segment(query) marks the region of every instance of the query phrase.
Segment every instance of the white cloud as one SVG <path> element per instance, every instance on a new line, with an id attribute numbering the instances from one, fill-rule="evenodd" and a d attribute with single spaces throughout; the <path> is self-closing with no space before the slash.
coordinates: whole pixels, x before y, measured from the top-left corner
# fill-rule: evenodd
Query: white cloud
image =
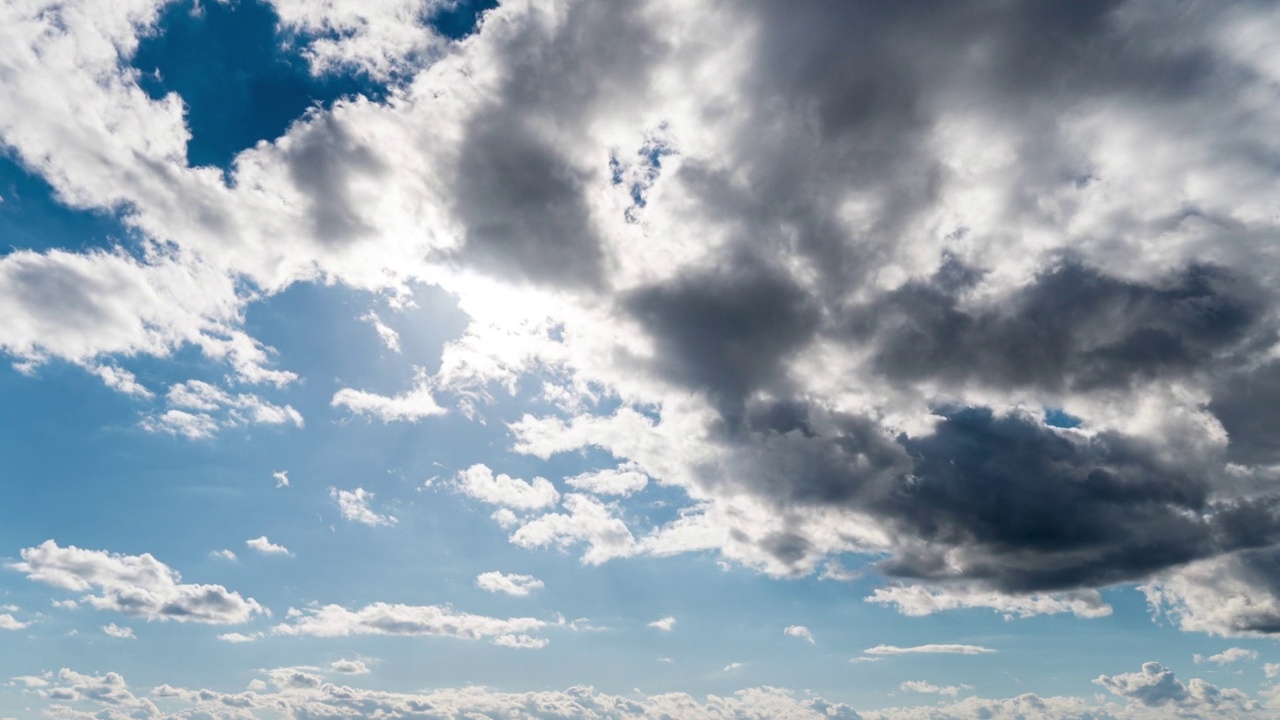
<path id="1" fill-rule="evenodd" d="M 346 409 L 355 414 L 368 416 L 379 419 L 384 423 L 399 422 L 417 422 L 425 418 L 445 414 L 447 410 L 438 404 L 433 395 L 430 379 L 423 370 L 417 368 L 413 387 L 409 392 L 393 396 L 385 396 L 365 391 L 348 388 L 340 389 L 331 399 L 331 406 Z"/>
<path id="2" fill-rule="evenodd" d="M 276 480 L 276 487 L 279 488 L 288 487 L 290 483 L 287 471 L 281 470 L 283 471 L 276 471 L 272 473 L 272 477 Z"/>
<path id="3" fill-rule="evenodd" d="M 733 662 L 723 668 L 723 672 L 729 672 L 737 670 L 743 667 L 743 664 L 739 662 Z"/>
<path id="4" fill-rule="evenodd" d="M 136 635 L 131 627 L 122 627 L 112 623 L 102 627 L 103 633 L 111 637 L 119 639 L 136 639 Z"/>
<path id="5" fill-rule="evenodd" d="M 871 655 L 932 654 L 954 654 L 971 655 L 995 653 L 996 650 L 981 646 L 961 644 L 927 644 L 918 646 L 902 647 L 881 644 L 864 650 L 864 654 Z"/>
<path id="6" fill-rule="evenodd" d="M 920 616 L 963 608 L 989 608 L 1008 617 L 1027 617 L 1044 614 L 1070 613 L 1082 618 L 1093 618 L 1109 616 L 1113 609 L 1102 600 L 1100 593 L 1093 590 L 1015 595 L 969 587 L 953 586 L 935 588 L 917 585 L 894 585 L 877 589 L 865 600 L 883 605 L 894 605 L 903 615 Z"/>
<path id="7" fill-rule="evenodd" d="M 324 637 L 343 637 L 355 635 L 424 635 L 453 637 L 471 640 L 487 640 L 492 643 L 509 647 L 536 648 L 546 644 L 546 640 L 529 635 L 548 626 L 545 621 L 527 617 L 502 619 L 456 611 L 447 606 L 414 606 L 378 602 L 356 610 L 349 610 L 337 605 L 328 605 L 303 609 L 290 609 L 287 622 L 275 626 L 271 632 L 276 635 L 294 635 Z"/>
<path id="8" fill-rule="evenodd" d="M 222 559 L 235 562 L 238 559 L 235 553 L 228 549 L 223 549 L 209 552 L 211 557 Z"/>
<path id="9" fill-rule="evenodd" d="M 245 544 L 250 548 L 260 553 L 270 555 L 291 555 L 290 551 L 284 546 L 273 543 L 265 536 L 261 536 L 257 538 L 247 540 Z"/>
<path id="10" fill-rule="evenodd" d="M 515 596 L 527 596 L 534 590 L 544 588 L 544 583 L 532 575 L 506 574 L 495 571 L 481 573 L 476 579 L 476 585 L 481 589 L 491 592 L 500 592 Z"/>
<path id="11" fill-rule="evenodd" d="M 1237 553 L 1191 563 L 1161 576 L 1139 587 L 1154 612 L 1168 617 L 1184 630 L 1202 632 L 1223 636 L 1246 636 L 1263 634 L 1280 622 L 1280 598 L 1266 578 L 1251 567 L 1248 560 Z"/>
<path id="12" fill-rule="evenodd" d="M 394 516 L 377 514 L 368 507 L 368 503 L 375 495 L 359 487 L 352 491 L 340 490 L 330 487 L 330 497 L 338 503 L 341 514 L 347 520 L 374 527 L 381 526 L 391 526 L 398 522 Z"/>
<path id="13" fill-rule="evenodd" d="M 29 626 L 29 623 L 19 622 L 11 613 L 0 613 L 0 630 L 19 630 L 24 629 Z"/>
<path id="14" fill-rule="evenodd" d="M 475 464 L 457 474 L 455 481 L 457 489 L 472 498 L 488 503 L 523 510 L 535 510 L 555 505 L 561 497 L 552 483 L 544 478 L 536 477 L 531 481 L 526 481 L 503 474 L 495 475 L 485 464 Z"/>
<path id="15" fill-rule="evenodd" d="M 142 427 L 151 432 L 165 432 L 194 439 L 211 438 L 219 429 L 259 424 L 274 425 L 291 424 L 296 427 L 303 427 L 304 421 L 300 413 L 289 405 L 275 405 L 254 394 L 233 394 L 203 381 L 191 380 L 171 386 L 166 394 L 166 401 L 170 409 L 160 414 L 150 416 L 143 420 Z"/>
<path id="16" fill-rule="evenodd" d="M 788 636 L 801 638 L 806 640 L 812 644 L 817 644 L 811 632 L 807 627 L 798 625 L 789 625 L 784 630 L 784 634 Z"/>
<path id="17" fill-rule="evenodd" d="M 1273 678 L 1280 677 L 1280 663 L 1265 663 L 1263 667 L 1265 676 L 1268 678 Z"/>
<path id="18" fill-rule="evenodd" d="M 564 496 L 563 506 L 567 513 L 549 513 L 527 520 L 509 536 L 511 542 L 521 547 L 532 548 L 555 546 L 563 550 L 578 543 L 586 543 L 587 547 L 581 558 L 582 563 L 592 565 L 599 564 L 615 558 L 628 557 L 638 553 L 640 548 L 624 522 L 613 514 L 613 508 L 590 496 L 573 493 Z"/>
<path id="19" fill-rule="evenodd" d="M 236 644 L 251 642 L 256 640 L 261 636 L 258 634 L 230 633 L 218 634 L 218 639 L 225 642 Z"/>
<path id="20" fill-rule="evenodd" d="M 567 485 L 588 492 L 598 494 L 627 496 L 644 489 L 648 482 L 648 476 L 638 470 L 634 463 L 628 463 L 616 468 L 591 471 L 564 479 Z"/>
<path id="21" fill-rule="evenodd" d="M 383 323 L 380 317 L 375 312 L 371 311 L 358 318 L 359 320 L 370 323 L 374 328 L 380 340 L 386 348 L 396 353 L 401 353 L 400 337 L 398 333 L 392 328 Z"/>
<path id="22" fill-rule="evenodd" d="M 667 616 L 648 623 L 648 627 L 654 628 L 665 632 L 669 632 L 673 630 L 677 622 L 676 618 L 672 616 Z"/>
<path id="23" fill-rule="evenodd" d="M 443 38 L 438 37 L 424 20 L 432 9 L 446 6 L 445 0 L 325 0 L 321 2 L 309 2 L 305 0 L 270 0 L 283 24 L 305 38 L 304 51 L 315 75 L 354 69 L 381 79 L 411 69 L 442 49 Z"/>
<path id="24" fill-rule="evenodd" d="M 962 690 L 971 690 L 972 686 L 964 684 L 959 685 L 939 686 L 923 681 L 905 681 L 899 685 L 899 689 L 905 692 L 910 692 L 941 695 L 953 697 L 957 696 Z"/>
<path id="25" fill-rule="evenodd" d="M 361 660 L 347 660 L 343 659 L 330 663 L 330 669 L 334 672 L 349 675 L 357 675 L 368 674 L 370 670 L 366 663 Z"/>
<path id="26" fill-rule="evenodd" d="M 26 574 L 28 579 L 71 591 L 87 593 L 79 600 L 101 610 L 110 610 L 150 620 L 219 624 L 242 623 L 267 612 L 256 600 L 246 598 L 219 585 L 199 584 L 183 584 L 178 573 L 148 554 L 132 556 L 78 548 L 74 546 L 60 547 L 51 539 L 38 546 L 21 550 L 22 562 L 13 563 L 11 567 Z M 96 588 L 100 594 L 88 594 Z"/>
<path id="27" fill-rule="evenodd" d="M 1233 647 L 1219 653 L 1206 657 L 1196 653 L 1193 660 L 1198 664 L 1208 662 L 1223 665 L 1234 663 L 1243 660 L 1256 660 L 1259 654 L 1255 651 L 1237 647 Z"/>

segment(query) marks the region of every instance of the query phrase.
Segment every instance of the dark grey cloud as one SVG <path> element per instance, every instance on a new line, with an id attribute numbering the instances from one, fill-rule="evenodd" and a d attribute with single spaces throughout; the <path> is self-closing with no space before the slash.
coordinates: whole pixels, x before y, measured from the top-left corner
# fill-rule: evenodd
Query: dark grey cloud
<path id="1" fill-rule="evenodd" d="M 569 8 L 565 23 L 549 29 L 536 17 L 504 25 L 501 61 L 508 71 L 501 91 L 474 115 L 459 148 L 454 210 L 467 227 L 463 259 L 498 274 L 531 281 L 576 286 L 594 286 L 603 280 L 604 253 L 587 198 L 607 170 L 607 158 L 601 157 L 598 167 L 585 168 L 569 160 L 563 145 L 576 143 L 589 129 L 582 122 L 596 112 L 638 109 L 650 80 L 647 73 L 664 46 L 637 14 L 641 3 L 629 1 L 613 3 L 578 3 Z"/>
<path id="2" fill-rule="evenodd" d="M 896 382 L 929 381 L 976 384 L 1004 388 L 1035 388 L 1056 392 L 1126 387 L 1136 382 L 1183 375 L 1204 368 L 1244 341 L 1264 315 L 1263 295 L 1254 282 L 1220 267 L 1190 266 L 1157 284 L 1144 284 L 1107 275 L 1076 260 L 1066 259 L 1056 262 L 999 305 L 970 309 L 963 307 L 963 293 L 979 274 L 951 262 L 930 281 L 910 283 L 856 313 L 850 325 L 853 337 L 876 346 L 874 365 L 881 375 Z"/>
<path id="3" fill-rule="evenodd" d="M 386 174 L 387 169 L 368 145 L 355 137 L 331 114 L 314 113 L 307 124 L 297 126 L 289 135 L 287 143 L 282 143 L 283 159 L 293 183 L 310 201 L 314 236 L 324 244 L 335 246 L 346 245 L 368 234 L 372 230 L 361 217 L 357 201 L 351 197 L 350 188 L 353 179 L 361 177 L 378 177 Z"/>
<path id="4" fill-rule="evenodd" d="M 1228 434 L 1229 444 L 1227 450 L 1228 458 L 1235 462 L 1252 465 L 1258 464 L 1267 465 L 1280 463 L 1280 387 L 1280 361 L 1271 360 L 1249 369 L 1230 375 L 1223 379 L 1215 389 L 1208 408 L 1219 420 Z"/>

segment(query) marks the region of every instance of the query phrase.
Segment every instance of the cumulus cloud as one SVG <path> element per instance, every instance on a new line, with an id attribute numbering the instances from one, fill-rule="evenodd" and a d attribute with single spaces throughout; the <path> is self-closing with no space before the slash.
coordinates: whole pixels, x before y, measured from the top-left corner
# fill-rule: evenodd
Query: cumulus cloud
<path id="1" fill-rule="evenodd" d="M 357 675 L 368 674 L 370 670 L 365 662 L 361 660 L 344 660 L 333 661 L 329 667 L 334 672 L 349 675 Z"/>
<path id="2" fill-rule="evenodd" d="M 190 380 L 170 387 L 165 397 L 169 409 L 162 413 L 150 416 L 143 420 L 142 427 L 150 432 L 165 432 L 194 439 L 211 438 L 219 429 L 255 424 L 304 426 L 304 420 L 300 413 L 290 405 L 278 406 L 252 394 L 231 394 L 222 389 L 199 380 Z"/>
<path id="3" fill-rule="evenodd" d="M 476 579 L 476 586 L 489 592 L 500 592 L 519 597 L 527 596 L 533 591 L 544 587 L 543 582 L 532 575 L 512 574 L 506 574 L 496 571 L 492 571 L 479 574 Z"/>
<path id="4" fill-rule="evenodd" d="M 119 639 L 135 639 L 136 635 L 131 627 L 123 627 L 112 623 L 102 627 L 103 633 L 111 637 Z"/>
<path id="5" fill-rule="evenodd" d="M 375 495 L 359 487 L 352 491 L 342 490 L 330 487 L 330 497 L 337 502 L 341 513 L 344 519 L 373 527 L 394 525 L 399 521 L 394 516 L 378 514 L 369 508 L 368 503 Z"/>
<path id="6" fill-rule="evenodd" d="M 271 476 L 275 479 L 277 488 L 287 487 L 291 484 L 288 475 L 288 471 L 282 471 L 274 471 Z"/>
<path id="7" fill-rule="evenodd" d="M 246 541 L 246 546 L 260 553 L 268 555 L 291 555 L 292 553 L 284 546 L 273 543 L 265 536 L 261 536 Z"/>
<path id="8" fill-rule="evenodd" d="M 212 557 L 234 562 L 238 559 L 235 553 L 229 549 L 210 551 L 210 557 Z"/>
<path id="9" fill-rule="evenodd" d="M 393 396 L 385 396 L 365 391 L 348 388 L 339 389 L 330 402 L 333 407 L 344 408 L 357 415 L 364 415 L 378 419 L 384 423 L 399 422 L 416 422 L 428 417 L 444 414 L 447 410 L 440 406 L 435 399 L 428 376 L 420 370 L 415 375 L 413 388 L 407 392 Z"/>
<path id="10" fill-rule="evenodd" d="M 972 686 L 963 684 L 959 685 L 938 686 L 925 681 L 905 681 L 900 684 L 899 689 L 905 692 L 909 692 L 929 694 L 935 694 L 953 697 L 957 696 L 962 690 L 971 690 Z"/>
<path id="11" fill-rule="evenodd" d="M 800 638 L 807 640 L 810 644 L 815 644 L 815 640 L 811 632 L 807 627 L 798 625 L 791 625 L 784 628 L 784 634 L 788 636 Z"/>
<path id="12" fill-rule="evenodd" d="M 914 613 L 985 606 L 1014 617 L 1053 611 L 1094 618 L 1109 611 L 1095 591 L 1121 583 L 1145 583 L 1150 600 L 1187 630 L 1268 635 L 1277 628 L 1267 569 L 1280 539 L 1274 489 L 1238 482 L 1277 463 L 1280 366 L 1274 358 L 1276 189 L 1275 65 L 1259 40 L 1280 24 L 1275 8 L 1262 4 L 956 2 L 922 15 L 913 3 L 771 4 L 525 2 L 499 5 L 466 43 L 443 42 L 428 26 L 440 3 L 400 0 L 360 3 L 277 1 L 272 4 L 318 74 L 344 69 L 402 81 L 390 102 L 356 98 L 311 110 L 279 138 L 241 152 L 229 174 L 188 165 L 182 100 L 145 94 L 127 59 L 158 18 L 155 2 L 13 5 L 0 12 L 0 138 L 22 165 L 48 180 L 64 204 L 119 214 L 137 240 L 114 251 L 18 250 L 0 259 L 0 348 L 26 369 L 64 358 L 141 397 L 137 381 L 110 371 L 112 356 L 168 356 L 189 345 L 249 382 L 289 383 L 293 375 L 270 367 L 270 350 L 242 330 L 245 306 L 301 280 L 395 293 L 421 280 L 453 293 L 470 324 L 404 395 L 342 388 L 331 403 L 384 421 L 415 421 L 445 411 L 436 398 L 453 394 L 467 411 L 536 374 L 549 379 L 554 408 L 512 423 L 513 449 L 543 457 L 595 446 L 637 475 L 578 475 L 583 493 L 639 488 L 640 478 L 684 491 L 686 511 L 638 542 L 622 513 L 579 494 L 511 534 L 524 547 L 584 545 L 584 560 L 706 550 L 779 576 L 807 575 L 838 553 L 874 552 L 877 572 L 899 582 L 871 599 Z M 206 410 L 199 387 L 190 385 L 143 427 L 202 438 L 229 424 L 302 423 L 289 407 L 230 393 Z M 1079 427 L 1046 423 L 1045 408 L 1061 408 Z"/>
<path id="13" fill-rule="evenodd" d="M 36 547 L 21 549 L 21 562 L 12 563 L 10 567 L 26 574 L 28 579 L 69 591 L 85 593 L 78 601 L 101 610 L 109 610 L 150 620 L 219 624 L 243 623 L 268 611 L 252 598 L 246 598 L 217 584 L 183 584 L 178 573 L 149 554 L 134 556 L 78 548 L 74 546 L 60 547 L 52 539 Z"/>
<path id="14" fill-rule="evenodd" d="M 471 640 L 485 640 L 498 645 L 520 648 L 539 648 L 548 644 L 546 639 L 530 635 L 548 626 L 546 622 L 533 618 L 498 618 L 456 611 L 447 606 L 414 606 L 379 602 L 354 610 L 332 605 L 289 610 L 286 622 L 274 626 L 271 634 L 291 636 L 340 637 L 359 635 L 447 636 Z"/>
<path id="15" fill-rule="evenodd" d="M 1193 658 L 1196 664 L 1207 662 L 1223 665 L 1229 664 L 1243 660 L 1257 660 L 1258 654 L 1256 651 L 1233 647 L 1219 653 L 1206 657 L 1200 654 L 1195 654 Z"/>
<path id="16" fill-rule="evenodd" d="M 549 480 L 537 476 L 531 481 L 526 481 L 503 474 L 495 475 L 485 464 L 476 464 L 458 473 L 455 480 L 457 489 L 469 497 L 492 504 L 523 510 L 537 510 L 555 505 L 561 496 Z"/>
<path id="17" fill-rule="evenodd" d="M 591 471 L 564 479 L 567 485 L 590 493 L 612 495 L 629 495 L 644 489 L 648 482 L 648 476 L 637 470 L 635 464 L 627 464 L 616 468 Z"/>
<path id="18" fill-rule="evenodd" d="M 673 630 L 677 622 L 675 617 L 671 616 L 667 616 L 648 623 L 648 627 L 654 628 L 665 632 L 669 632 Z"/>
<path id="19" fill-rule="evenodd" d="M 29 623 L 20 622 L 10 613 L 0 613 L 0 630 L 19 630 L 24 629 L 29 626 Z"/>

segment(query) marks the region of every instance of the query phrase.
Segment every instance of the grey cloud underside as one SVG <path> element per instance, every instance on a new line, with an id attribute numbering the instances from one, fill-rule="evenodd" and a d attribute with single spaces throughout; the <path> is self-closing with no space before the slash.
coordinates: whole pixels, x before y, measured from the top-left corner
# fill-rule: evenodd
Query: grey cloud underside
<path id="1" fill-rule="evenodd" d="M 1220 499 L 1214 491 L 1222 460 L 1270 464 L 1280 460 L 1280 364 L 1257 359 L 1275 341 L 1274 302 L 1266 274 L 1194 260 L 1148 280 L 1131 279 L 1064 251 L 1046 252 L 1040 272 L 999 299 L 974 300 L 987 272 L 941 254 L 937 273 L 869 300 L 850 302 L 902 240 L 912 221 L 956 181 L 929 152 L 926 138 L 961 95 L 1006 116 L 1024 159 L 1017 164 L 1023 191 L 1009 212 L 1035 216 L 1040 192 L 1088 183 L 1090 170 L 1065 151 L 1060 115 L 1083 102 L 1134 95 L 1176 113 L 1232 87 L 1234 72 L 1201 48 L 1164 41 L 1159 26 L 1137 34 L 1124 30 L 1120 2 L 803 3 L 756 5 L 760 37 L 749 87 L 752 97 L 732 164 L 687 161 L 674 172 L 708 217 L 732 230 L 719 265 L 632 292 L 620 304 L 656 342 L 653 370 L 667 381 L 705 395 L 722 416 L 719 441 L 734 451 L 728 469 L 708 471 L 704 482 L 742 484 L 783 507 L 838 506 L 872 515 L 893 531 L 896 545 L 879 569 L 891 576 L 940 582 L 973 581 L 1010 593 L 1106 586 L 1241 548 L 1262 549 L 1280 541 L 1275 499 Z M 1089 437 L 1045 426 L 1037 417 L 997 414 L 984 407 L 941 407 L 933 434 L 890 434 L 873 419 L 831 411 L 826 401 L 806 395 L 789 377 L 788 361 L 820 339 L 869 356 L 869 382 L 903 389 L 972 387 L 1053 397 L 1127 392 L 1178 381 L 1208 389 L 1207 409 L 1229 434 L 1226 458 L 1171 461 L 1143 440 L 1108 430 Z M 841 203 L 853 191 L 882 199 L 874 220 L 855 234 L 840 219 Z M 799 531 L 769 536 L 763 548 L 783 562 L 800 563 L 811 542 Z M 1186 215 L 1144 224 L 1117 216 L 1116 235 L 1178 225 Z"/>

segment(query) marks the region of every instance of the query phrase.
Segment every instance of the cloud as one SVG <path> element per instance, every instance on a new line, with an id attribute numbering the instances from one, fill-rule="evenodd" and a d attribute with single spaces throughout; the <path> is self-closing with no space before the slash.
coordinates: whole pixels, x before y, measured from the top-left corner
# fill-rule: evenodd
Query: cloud
<path id="1" fill-rule="evenodd" d="M 373 527 L 395 525 L 398 521 L 394 516 L 377 514 L 368 507 L 368 503 L 375 495 L 359 487 L 352 491 L 340 490 L 331 486 L 329 496 L 337 502 L 341 513 L 344 519 Z"/>
<path id="2" fill-rule="evenodd" d="M 982 646 L 959 644 L 927 644 L 918 646 L 902 647 L 887 645 L 878 645 L 864 650 L 864 654 L 881 656 L 886 655 L 917 654 L 952 654 L 971 655 L 995 653 L 996 650 Z"/>
<path id="3" fill-rule="evenodd" d="M 230 394 L 224 390 L 199 380 L 190 380 L 170 387 L 165 396 L 166 402 L 170 409 L 160 414 L 146 417 L 141 426 L 151 432 L 165 432 L 193 439 L 205 439 L 213 436 L 219 429 L 256 424 L 279 425 L 289 424 L 303 428 L 304 421 L 300 413 L 288 405 L 281 406 L 272 404 L 253 394 Z"/>
<path id="4" fill-rule="evenodd" d="M 414 386 L 409 392 L 393 396 L 386 396 L 349 388 L 340 389 L 331 399 L 331 407 L 344 408 L 357 415 L 364 415 L 379 419 L 384 423 L 399 422 L 417 422 L 425 418 L 446 413 L 446 409 L 440 406 L 434 397 L 428 376 L 420 369 L 415 372 Z"/>
<path id="5" fill-rule="evenodd" d="M 529 548 L 553 546 L 565 549 L 580 542 L 588 546 L 580 559 L 585 564 L 599 564 L 615 558 L 626 557 L 636 554 L 640 549 L 629 529 L 623 521 L 614 515 L 614 508 L 586 495 L 571 493 L 564 497 L 562 504 L 567 513 L 549 513 L 525 520 L 508 538 L 514 545 Z"/>
<path id="6" fill-rule="evenodd" d="M 210 557 L 212 557 L 234 562 L 238 559 L 235 553 L 228 549 L 210 551 Z"/>
<path id="7" fill-rule="evenodd" d="M 739 662 L 731 663 L 723 668 L 723 672 L 729 672 L 737 670 L 743 667 L 743 664 Z"/>
<path id="8" fill-rule="evenodd" d="M 941 686 L 937 686 L 924 681 L 905 681 L 900 684 L 899 689 L 905 692 L 910 692 L 930 694 L 935 694 L 954 697 L 964 690 L 971 690 L 972 686 L 963 684 L 959 685 Z"/>
<path id="9" fill-rule="evenodd" d="M 276 488 L 288 487 L 290 483 L 288 476 L 288 471 L 282 471 L 276 471 L 272 473 L 272 477 L 276 480 Z"/>
<path id="10" fill-rule="evenodd" d="M 123 639 L 136 639 L 133 628 L 127 627 L 122 627 L 112 623 L 102 627 L 102 632 L 112 638 Z"/>
<path id="11" fill-rule="evenodd" d="M 591 471 L 564 479 L 565 483 L 571 487 L 597 494 L 627 496 L 644 489 L 648 482 L 648 476 L 637 470 L 635 464 L 625 464 L 617 468 Z"/>
<path id="12" fill-rule="evenodd" d="M 0 630 L 19 630 L 27 628 L 30 623 L 21 622 L 14 618 L 13 614 L 7 613 L 0 613 Z"/>
<path id="13" fill-rule="evenodd" d="M 811 632 L 807 627 L 798 625 L 789 625 L 784 630 L 784 634 L 788 636 L 802 638 L 814 645 L 816 642 Z"/>
<path id="14" fill-rule="evenodd" d="M 1156 662 L 1143 663 L 1140 672 L 1098 677 L 1094 682 L 1118 696 L 1131 700 L 1144 707 L 1188 710 L 1192 712 L 1199 711 L 1218 716 L 1246 716 L 1257 712 L 1261 709 L 1257 703 L 1238 690 L 1219 688 L 1195 677 L 1185 684 L 1177 679 L 1172 671 Z"/>
<path id="15" fill-rule="evenodd" d="M 476 464 L 459 472 L 455 479 L 455 486 L 464 494 L 475 499 L 492 504 L 523 510 L 537 510 L 555 505 L 561 497 L 553 485 L 546 478 L 536 477 L 531 481 L 526 481 L 503 474 L 495 475 L 486 465 Z"/>
<path id="16" fill-rule="evenodd" d="M 396 293 L 423 280 L 454 294 L 470 325 L 404 395 L 341 389 L 332 404 L 389 422 L 434 416 L 449 392 L 471 413 L 492 391 L 546 376 L 555 409 L 512 423 L 513 449 L 542 457 L 595 446 L 688 502 L 640 541 L 630 530 L 647 520 L 577 499 L 512 533 L 526 547 L 585 545 L 589 563 L 629 554 L 706 551 L 777 576 L 807 575 L 840 553 L 872 552 L 893 584 L 872 598 L 917 613 L 985 606 L 1013 616 L 1050 612 L 1105 615 L 1098 588 L 1136 582 L 1185 629 L 1226 634 L 1275 633 L 1267 557 L 1280 543 L 1272 488 L 1240 492 L 1238 477 L 1265 474 L 1278 457 L 1273 259 L 1275 176 L 1272 84 L 1278 79 L 1262 41 L 1277 22 L 1270 6 L 1079 3 L 955 3 L 923 17 L 911 3 L 684 4 L 502 4 L 465 43 L 443 42 L 428 26 L 436 4 L 399 0 L 363 4 L 278 1 L 273 6 L 317 73 L 350 71 L 399 82 L 391 102 L 355 98 L 312 109 L 282 136 L 241 152 L 228 174 L 187 165 L 183 101 L 144 93 L 127 59 L 158 19 L 155 2 L 13 5 L 0 14 L 0 135 L 17 162 L 48 181 L 63 204 L 118 215 L 131 237 L 118 251 L 16 250 L 0 260 L 0 348 L 26 370 L 62 358 L 141 398 L 141 384 L 109 369 L 117 356 L 171 356 L 185 346 L 230 367 L 239 381 L 281 384 L 294 380 L 243 327 L 246 307 L 301 281 Z M 228 392 L 215 409 L 166 404 L 143 427 L 205 438 L 231 423 L 302 423 L 283 406 Z M 1062 408 L 1081 421 L 1077 430 L 1046 426 L 1043 408 Z"/>
<path id="17" fill-rule="evenodd" d="M 401 353 L 400 336 L 396 331 L 382 322 L 381 318 L 374 312 L 371 311 L 357 318 L 360 320 L 371 324 L 374 328 L 382 344 L 388 349 L 396 353 Z"/>
<path id="18" fill-rule="evenodd" d="M 254 539 L 247 540 L 245 544 L 250 548 L 260 553 L 268 555 L 290 555 L 292 554 L 286 547 L 270 542 L 265 535 Z"/>
<path id="19" fill-rule="evenodd" d="M 482 573 L 476 577 L 476 586 L 486 591 L 495 593 L 500 592 L 519 597 L 527 596 L 534 590 L 545 587 L 542 581 L 530 575 L 509 574 L 494 571 Z"/>
<path id="20" fill-rule="evenodd" d="M 335 661 L 330 664 L 330 669 L 334 672 L 349 675 L 360 675 L 367 674 L 371 671 L 363 660 L 344 660 Z"/>
<path id="21" fill-rule="evenodd" d="M 673 630 L 677 621 L 673 616 L 667 616 L 648 623 L 648 627 L 652 627 L 665 632 L 669 632 Z"/>
<path id="22" fill-rule="evenodd" d="M 235 624 L 247 622 L 256 615 L 269 613 L 253 598 L 246 598 L 219 585 L 199 584 L 183 584 L 178 573 L 148 554 L 134 556 L 82 549 L 73 546 L 61 547 L 52 539 L 38 546 L 21 550 L 22 561 L 9 566 L 26 574 L 28 579 L 66 590 L 85 593 L 79 600 L 101 610 L 109 610 L 150 620 L 219 624 Z M 101 594 L 95 595 L 89 592 L 95 589 Z"/>
<path id="23" fill-rule="evenodd" d="M 345 637 L 355 635 L 447 636 L 470 640 L 486 640 L 497 645 L 519 648 L 539 648 L 547 645 L 547 640 L 530 635 L 548 626 L 546 622 L 532 618 L 512 618 L 504 619 L 455 611 L 447 606 L 414 606 L 379 602 L 368 605 L 358 610 L 349 610 L 337 605 L 328 605 L 303 609 L 290 609 L 287 622 L 274 626 L 271 631 L 273 635 L 331 637 Z"/>

